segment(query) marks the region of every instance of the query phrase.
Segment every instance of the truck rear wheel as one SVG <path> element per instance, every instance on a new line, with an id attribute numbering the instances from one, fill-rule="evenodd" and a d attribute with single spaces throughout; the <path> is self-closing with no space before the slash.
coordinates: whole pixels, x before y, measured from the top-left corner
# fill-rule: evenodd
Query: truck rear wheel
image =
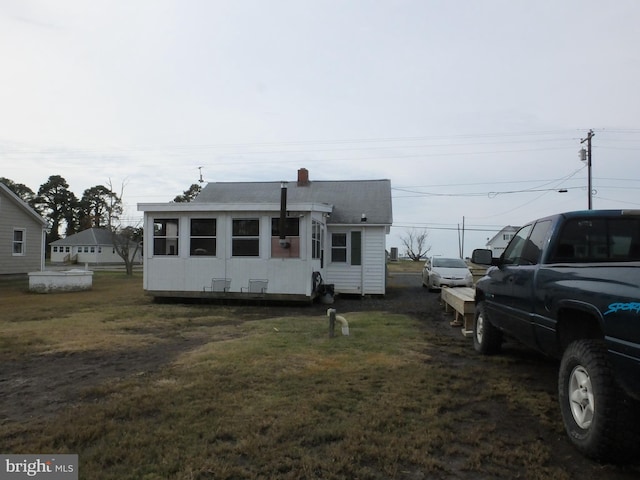
<path id="1" fill-rule="evenodd" d="M 476 305 L 473 332 L 474 347 L 477 352 L 487 355 L 497 353 L 501 350 L 502 340 L 502 333 L 490 321 L 486 311 L 484 302 L 480 302 Z"/>
<path id="2" fill-rule="evenodd" d="M 558 389 L 562 416 L 566 432 L 577 449 L 587 456 L 600 461 L 626 461 L 630 453 L 630 447 L 634 442 L 633 438 L 637 433 L 634 417 L 633 402 L 616 384 L 613 369 L 610 364 L 605 343 L 599 340 L 579 340 L 570 344 L 565 351 L 560 365 Z"/>

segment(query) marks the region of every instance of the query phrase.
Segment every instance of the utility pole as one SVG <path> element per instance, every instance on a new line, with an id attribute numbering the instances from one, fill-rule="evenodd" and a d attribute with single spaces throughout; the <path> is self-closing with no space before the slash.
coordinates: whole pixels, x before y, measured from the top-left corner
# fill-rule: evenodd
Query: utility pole
<path id="1" fill-rule="evenodd" d="M 588 133 L 586 138 L 582 139 L 580 143 L 587 142 L 587 149 L 582 148 L 580 152 L 582 162 L 586 160 L 588 168 L 588 209 L 592 211 L 592 144 L 591 140 L 594 135 L 593 131 L 591 128 Z"/>

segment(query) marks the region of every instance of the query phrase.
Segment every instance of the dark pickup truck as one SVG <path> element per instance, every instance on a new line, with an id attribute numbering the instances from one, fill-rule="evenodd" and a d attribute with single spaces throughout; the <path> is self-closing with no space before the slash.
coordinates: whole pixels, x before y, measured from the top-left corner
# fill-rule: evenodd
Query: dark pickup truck
<path id="1" fill-rule="evenodd" d="M 500 350 L 505 335 L 541 352 L 560 359 L 558 390 L 562 416 L 566 431 L 574 444 L 585 455 L 601 461 L 619 461 L 638 454 L 640 421 L 640 211 L 608 210 L 590 210 L 554 215 L 528 223 L 517 232 L 499 259 L 491 258 L 490 250 L 474 250 L 472 259 L 474 263 L 492 265 L 476 284 L 474 334 L 474 347 L 479 353 L 492 354 Z"/>

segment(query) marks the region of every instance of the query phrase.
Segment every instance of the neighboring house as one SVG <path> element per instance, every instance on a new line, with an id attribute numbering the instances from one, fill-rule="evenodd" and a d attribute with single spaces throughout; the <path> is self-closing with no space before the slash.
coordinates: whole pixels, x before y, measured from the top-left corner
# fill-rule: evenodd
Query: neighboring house
<path id="1" fill-rule="evenodd" d="M 334 285 L 335 292 L 361 295 L 386 293 L 386 237 L 393 222 L 390 180 L 337 181 L 310 181 L 307 169 L 299 169 L 297 182 L 209 183 L 191 203 L 139 204 L 137 209 L 144 212 L 144 290 L 155 296 L 246 298 L 251 295 L 275 299 L 309 300 L 318 294 L 320 282 Z"/>
<path id="2" fill-rule="evenodd" d="M 509 242 L 520 228 L 521 227 L 509 226 L 505 226 L 494 237 L 487 241 L 486 246 L 487 248 L 492 250 L 492 256 L 497 259 L 504 251 L 506 247 Z"/>
<path id="3" fill-rule="evenodd" d="M 51 263 L 106 264 L 124 264 L 124 261 L 117 253 L 113 243 L 113 235 L 110 230 L 102 228 L 91 228 L 50 243 Z M 133 263 L 141 263 L 142 258 L 139 250 Z"/>
<path id="4" fill-rule="evenodd" d="M 44 257 L 46 238 L 47 221 L 36 212 L 5 185 L 0 182 L 0 274 L 21 274 L 44 269 Z"/>

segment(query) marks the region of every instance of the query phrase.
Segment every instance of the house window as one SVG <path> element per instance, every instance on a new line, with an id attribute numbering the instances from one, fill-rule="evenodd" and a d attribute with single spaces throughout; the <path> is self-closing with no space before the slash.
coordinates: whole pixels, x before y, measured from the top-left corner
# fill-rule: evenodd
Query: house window
<path id="1" fill-rule="evenodd" d="M 25 229 L 14 229 L 13 234 L 13 246 L 12 251 L 14 256 L 21 256 L 25 254 Z"/>
<path id="2" fill-rule="evenodd" d="M 312 221 L 312 259 L 321 259 L 322 243 L 322 224 L 317 221 Z"/>
<path id="3" fill-rule="evenodd" d="M 216 256 L 216 219 L 191 219 L 190 236 L 190 256 Z"/>
<path id="4" fill-rule="evenodd" d="M 65 253 L 70 253 L 70 247 L 68 246 L 66 247 L 65 248 Z"/>
<path id="5" fill-rule="evenodd" d="M 233 219 L 232 224 L 232 256 L 260 256 L 259 241 L 259 219 Z"/>
<path id="6" fill-rule="evenodd" d="M 154 219 L 153 255 L 162 256 L 171 256 L 178 255 L 178 241 L 179 227 L 178 219 Z"/>
<path id="7" fill-rule="evenodd" d="M 349 234 L 345 233 L 333 233 L 331 239 L 331 261 L 335 263 L 348 263 L 351 265 L 362 265 L 362 231 L 353 231 Z"/>
<path id="8" fill-rule="evenodd" d="M 84 253 L 89 253 L 89 248 L 90 247 L 86 246 L 84 248 Z"/>
<path id="9" fill-rule="evenodd" d="M 335 263 L 346 263 L 347 259 L 347 233 L 333 233 L 331 241 L 331 261 Z"/>
<path id="10" fill-rule="evenodd" d="M 102 252 L 102 247 L 100 246 L 98 246 L 98 250 L 97 250 L 100 255 Z"/>
<path id="11" fill-rule="evenodd" d="M 90 252 L 93 253 L 95 253 L 95 247 L 93 246 L 90 247 Z"/>
<path id="12" fill-rule="evenodd" d="M 58 252 L 58 247 L 56 246 L 53 247 L 53 252 L 56 253 Z"/>

